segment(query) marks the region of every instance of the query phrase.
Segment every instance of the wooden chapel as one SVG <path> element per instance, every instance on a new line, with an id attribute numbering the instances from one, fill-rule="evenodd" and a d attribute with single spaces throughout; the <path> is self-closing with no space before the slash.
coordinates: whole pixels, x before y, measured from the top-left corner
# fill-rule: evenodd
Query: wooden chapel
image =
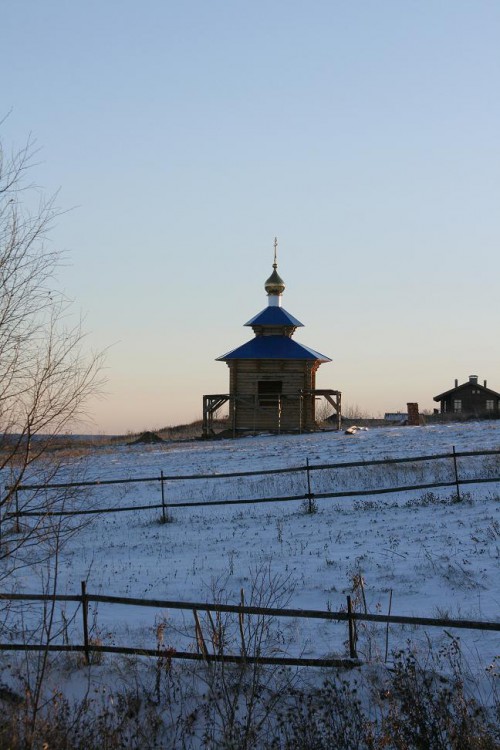
<path id="1" fill-rule="evenodd" d="M 245 324 L 253 329 L 254 338 L 216 359 L 227 363 L 229 370 L 229 393 L 203 396 L 203 437 L 213 437 L 213 420 L 215 412 L 225 403 L 229 402 L 229 428 L 234 436 L 248 433 L 265 432 L 303 432 L 317 429 L 316 414 L 316 400 L 322 397 L 326 399 L 334 409 L 338 430 L 341 418 L 341 393 L 335 390 L 316 390 L 316 372 L 321 364 L 332 361 L 328 357 L 294 340 L 293 335 L 298 327 L 303 327 L 302 323 L 282 307 L 282 296 L 286 286 L 277 271 L 277 242 L 275 238 L 273 272 L 264 284 L 269 305 Z"/>

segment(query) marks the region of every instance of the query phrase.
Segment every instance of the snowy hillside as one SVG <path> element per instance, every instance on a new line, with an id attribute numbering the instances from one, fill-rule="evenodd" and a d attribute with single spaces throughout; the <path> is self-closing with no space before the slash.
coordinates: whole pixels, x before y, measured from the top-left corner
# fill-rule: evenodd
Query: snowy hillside
<path id="1" fill-rule="evenodd" d="M 77 595 L 84 579 L 91 594 L 192 601 L 222 600 L 238 604 L 242 588 L 247 599 L 257 569 L 285 585 L 281 603 L 291 607 L 338 611 L 346 608 L 346 594 L 351 593 L 360 611 L 364 594 L 369 613 L 387 613 L 392 594 L 392 615 L 498 620 L 500 609 L 500 486 L 493 483 L 462 486 L 462 502 L 452 502 L 455 488 L 350 498 L 319 499 L 316 514 L 306 514 L 300 501 L 252 505 L 181 508 L 169 510 L 172 523 L 160 524 L 160 510 L 142 510 L 93 516 L 62 548 L 59 563 L 57 592 Z M 84 465 L 86 479 L 128 478 L 209 474 L 276 469 L 317 465 L 444 453 L 500 449 L 500 423 L 489 422 L 441 426 L 380 428 L 349 436 L 335 432 L 290 436 L 263 436 L 234 440 L 117 447 L 67 464 L 68 477 Z M 184 625 L 181 613 L 100 604 L 93 614 L 101 642 L 155 648 L 157 623 L 166 622 L 168 645 L 180 649 L 190 645 L 178 630 L 186 630 L 192 641 L 192 620 Z M 166 483 L 166 502 L 288 496 L 307 492 L 306 472 Z M 454 463 L 450 459 L 434 462 L 311 472 L 312 492 L 342 491 L 452 480 Z M 282 622 L 282 650 L 286 654 L 312 656 L 346 653 L 346 626 L 342 623 L 290 620 Z M 136 484 L 101 486 L 86 492 L 78 501 L 84 507 L 119 507 L 160 503 L 160 484 L 156 481 Z M 469 661 L 484 667 L 499 653 L 498 633 L 459 631 Z M 411 642 L 446 642 L 450 635 L 440 629 L 390 627 L 389 649 Z M 458 459 L 459 477 L 500 476 L 499 456 Z M 360 626 L 359 655 L 366 658 L 384 654 L 385 626 Z M 37 572 L 19 571 L 17 587 L 27 592 L 41 592 L 45 571 L 39 567 Z M 78 619 L 68 634 L 81 642 Z M 65 618 L 71 618 L 70 605 L 66 605 Z"/>

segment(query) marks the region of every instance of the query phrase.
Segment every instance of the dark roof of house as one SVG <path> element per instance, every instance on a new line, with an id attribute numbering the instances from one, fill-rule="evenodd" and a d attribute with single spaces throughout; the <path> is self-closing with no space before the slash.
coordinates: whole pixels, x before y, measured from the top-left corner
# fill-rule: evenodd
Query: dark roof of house
<path id="1" fill-rule="evenodd" d="M 239 359 L 304 360 L 309 360 L 325 362 L 330 362 L 331 359 L 320 353 L 310 348 L 300 344 L 289 337 L 276 335 L 277 336 L 257 336 L 251 340 L 240 346 L 217 358 L 220 361 Z"/>
<path id="2" fill-rule="evenodd" d="M 468 381 L 460 385 L 434 397 L 433 400 L 436 401 L 440 401 L 455 393 L 457 393 L 462 390 L 471 388 L 478 389 L 484 393 L 484 395 L 490 395 L 500 399 L 500 394 L 496 392 L 489 388 L 483 386 L 478 383 Z"/>
<path id="3" fill-rule="evenodd" d="M 276 306 L 269 306 L 265 308 L 245 324 L 245 326 L 254 326 L 258 325 L 303 327 L 303 324 L 297 319 L 283 308 Z"/>

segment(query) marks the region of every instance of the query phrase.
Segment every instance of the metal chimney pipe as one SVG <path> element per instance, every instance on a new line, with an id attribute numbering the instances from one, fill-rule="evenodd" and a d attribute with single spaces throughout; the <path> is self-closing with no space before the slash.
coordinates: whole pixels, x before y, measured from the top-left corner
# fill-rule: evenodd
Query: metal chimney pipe
<path id="1" fill-rule="evenodd" d="M 487 380 L 484 380 L 484 388 L 488 387 L 487 386 Z"/>
<path id="2" fill-rule="evenodd" d="M 459 387 L 458 386 L 458 379 L 455 379 L 455 388 Z"/>

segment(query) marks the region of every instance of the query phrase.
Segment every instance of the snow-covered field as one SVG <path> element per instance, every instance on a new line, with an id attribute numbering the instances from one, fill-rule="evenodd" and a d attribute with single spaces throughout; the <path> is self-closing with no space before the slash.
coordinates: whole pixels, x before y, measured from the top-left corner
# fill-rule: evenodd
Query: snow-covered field
<path id="1" fill-rule="evenodd" d="M 142 510 L 89 517 L 62 549 L 58 565 L 58 594 L 78 594 L 84 579 L 91 594 L 192 601 L 213 601 L 216 594 L 230 603 L 239 603 L 242 588 L 247 602 L 256 571 L 265 569 L 272 580 L 286 582 L 283 603 L 290 607 L 337 611 L 345 608 L 347 593 L 352 595 L 361 610 L 361 579 L 369 613 L 387 613 L 392 594 L 392 614 L 499 621 L 500 609 L 500 487 L 499 483 L 462 486 L 462 502 L 451 502 L 454 488 L 349 498 L 319 499 L 317 513 L 305 514 L 301 501 L 171 509 L 172 523 L 160 524 L 160 510 Z M 168 476 L 252 471 L 312 465 L 428 455 L 452 452 L 500 449 L 500 422 L 491 422 L 419 427 L 377 428 L 350 436 L 333 432 L 288 436 L 261 436 L 232 440 L 178 443 L 96 450 L 89 458 L 67 460 L 68 475 L 82 467 L 86 480 Z M 194 638 L 192 614 L 99 604 L 92 614 L 95 635 L 105 644 L 156 648 L 156 625 L 167 622 L 166 644 L 180 650 L 190 647 L 181 631 Z M 307 492 L 306 472 L 286 474 L 165 482 L 167 502 L 286 496 Z M 312 492 L 316 493 L 453 480 L 453 462 L 449 459 L 436 462 L 375 467 L 311 471 Z M 346 623 L 294 619 L 281 621 L 281 645 L 283 653 L 307 656 L 346 655 Z M 161 502 L 160 482 L 99 486 L 78 498 L 87 507 L 120 507 Z M 470 664 L 484 670 L 500 653 L 500 633 L 457 631 Z M 449 643 L 451 630 L 390 626 L 389 649 L 408 644 Z M 386 633 L 384 624 L 359 627 L 359 654 L 361 658 L 384 654 Z M 500 456 L 458 459 L 459 477 L 500 476 Z M 41 593 L 45 572 L 43 566 L 18 572 L 15 587 L 23 592 Z M 81 643 L 80 617 L 69 626 L 69 640 Z M 65 618 L 71 619 L 73 605 L 65 604 Z"/>

